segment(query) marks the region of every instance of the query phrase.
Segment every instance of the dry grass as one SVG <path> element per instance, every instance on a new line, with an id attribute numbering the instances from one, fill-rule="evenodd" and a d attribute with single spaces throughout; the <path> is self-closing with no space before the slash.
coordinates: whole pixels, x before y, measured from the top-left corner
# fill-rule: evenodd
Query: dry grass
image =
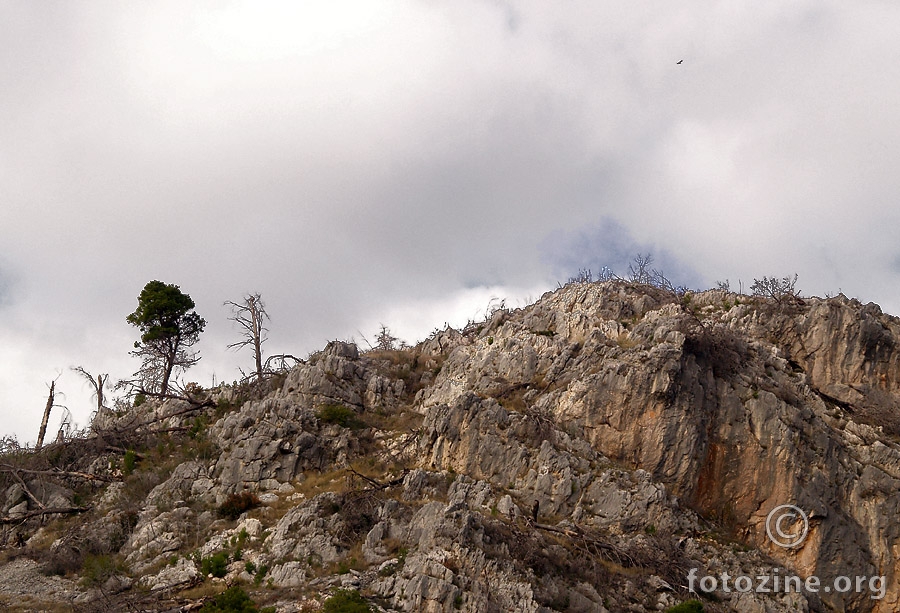
<path id="1" fill-rule="evenodd" d="M 216 596 L 223 592 L 227 586 L 223 583 L 216 583 L 208 581 L 204 582 L 196 586 L 187 589 L 178 593 L 179 597 L 190 600 L 197 600 Z"/>
<path id="2" fill-rule="evenodd" d="M 366 413 L 366 420 L 369 425 L 379 430 L 403 434 L 415 431 L 420 428 L 424 419 L 423 415 L 409 408 L 405 408 L 397 412 L 388 414 L 377 412 Z"/>
<path id="3" fill-rule="evenodd" d="M 25 596 L 7 597 L 0 596 L 0 610 L 9 613 L 32 613 L 39 610 L 43 613 L 72 613 L 72 605 L 42 599 L 28 595 Z"/>
<path id="4" fill-rule="evenodd" d="M 628 349 L 633 348 L 639 345 L 639 341 L 633 338 L 631 334 L 627 332 L 622 332 L 618 335 L 617 342 L 618 346 L 623 349 Z"/>

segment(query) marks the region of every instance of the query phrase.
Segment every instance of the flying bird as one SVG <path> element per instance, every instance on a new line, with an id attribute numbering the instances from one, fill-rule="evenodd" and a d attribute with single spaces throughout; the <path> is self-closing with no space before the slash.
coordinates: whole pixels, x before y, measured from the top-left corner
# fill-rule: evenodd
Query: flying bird
<path id="1" fill-rule="evenodd" d="M 682 59 L 675 63 L 678 65 L 681 65 L 682 64 L 684 60 Z"/>

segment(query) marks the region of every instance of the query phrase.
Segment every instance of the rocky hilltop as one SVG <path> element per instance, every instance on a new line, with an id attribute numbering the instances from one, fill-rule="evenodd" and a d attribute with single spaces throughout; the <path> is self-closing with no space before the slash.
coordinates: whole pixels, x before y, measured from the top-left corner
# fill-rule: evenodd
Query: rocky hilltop
<path id="1" fill-rule="evenodd" d="M 570 283 L 522 310 L 497 310 L 489 319 L 461 330 L 445 329 L 411 349 L 366 352 L 337 340 L 264 386 L 191 387 L 183 399 L 154 400 L 97 416 L 89 435 L 33 451 L 15 449 L 0 457 L 0 605 L 11 611 L 187 611 L 213 607 L 217 593 L 236 585 L 261 607 L 281 612 L 331 610 L 474 612 L 738 611 L 748 613 L 900 610 L 900 412 L 900 320 L 846 297 L 777 301 L 717 291 L 680 295 L 642 284 Z M 688 577 L 816 576 L 824 587 L 838 577 L 884 578 L 858 589 L 796 592 L 725 589 Z M 806 538 L 794 547 L 778 547 L 767 535 L 767 516 L 783 504 L 795 505 L 809 517 Z"/>

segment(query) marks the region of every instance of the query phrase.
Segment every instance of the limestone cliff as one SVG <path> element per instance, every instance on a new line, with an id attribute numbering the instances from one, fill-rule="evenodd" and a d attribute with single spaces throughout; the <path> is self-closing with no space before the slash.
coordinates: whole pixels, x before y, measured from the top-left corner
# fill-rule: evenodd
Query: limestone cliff
<path id="1" fill-rule="evenodd" d="M 496 311 L 490 319 L 462 330 L 443 330 L 410 350 L 360 352 L 355 345 L 337 341 L 261 389 L 225 386 L 97 417 L 92 436 L 3 458 L 0 539 L 6 561 L 0 569 L 0 603 L 15 610 L 67 607 L 84 610 L 188 610 L 228 584 L 240 584 L 259 602 L 281 611 L 314 610 L 337 586 L 357 590 L 379 611 L 654 611 L 697 597 L 707 611 L 900 611 L 900 413 L 900 320 L 844 297 L 775 302 L 717 291 L 679 296 L 648 286 L 613 283 L 571 283 L 524 309 Z M 795 574 L 801 578 L 884 577 L 881 599 L 866 591 L 785 593 L 727 590 L 690 593 L 689 570 L 702 576 Z M 767 536 L 766 517 L 782 504 L 797 505 L 809 518 L 809 534 L 797 548 L 778 547 Z"/>

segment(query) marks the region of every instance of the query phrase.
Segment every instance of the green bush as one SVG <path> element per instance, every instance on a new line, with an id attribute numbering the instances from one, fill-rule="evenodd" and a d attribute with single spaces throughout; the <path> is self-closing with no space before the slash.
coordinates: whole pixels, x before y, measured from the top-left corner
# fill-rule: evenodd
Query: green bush
<path id="1" fill-rule="evenodd" d="M 324 423 L 331 424 L 336 424 L 342 427 L 349 428 L 360 428 L 362 424 L 354 411 L 350 408 L 343 405 L 322 405 L 317 414 L 318 419 Z"/>
<path id="2" fill-rule="evenodd" d="M 136 454 L 134 450 L 127 450 L 124 456 L 123 465 L 123 474 L 128 477 L 134 470 L 136 466 Z"/>
<path id="3" fill-rule="evenodd" d="M 268 565 L 263 564 L 259 567 L 256 570 L 253 581 L 254 585 L 259 586 L 262 582 L 269 570 Z"/>
<path id="4" fill-rule="evenodd" d="M 253 492 L 242 492 L 242 493 L 229 495 L 225 502 L 217 509 L 218 514 L 222 517 L 234 520 L 238 518 L 242 513 L 259 505 L 260 503 L 259 499 Z"/>
<path id="5" fill-rule="evenodd" d="M 93 586 L 100 585 L 117 573 L 117 566 L 113 558 L 108 555 L 89 555 L 85 557 L 81 571 L 82 579 L 87 586 Z"/>
<path id="6" fill-rule="evenodd" d="M 373 611 L 371 607 L 357 590 L 340 589 L 332 596 L 324 601 L 322 611 L 322 613 L 372 613 Z"/>
<path id="7" fill-rule="evenodd" d="M 200 613 L 259 613 L 259 609 L 246 593 L 239 586 L 232 586 L 219 595 L 211 602 L 207 602 L 200 611 Z"/>
<path id="8" fill-rule="evenodd" d="M 703 604 L 697 600 L 688 600 L 672 607 L 666 610 L 666 613 L 703 613 L 704 609 Z"/>
<path id="9" fill-rule="evenodd" d="M 227 574 L 228 554 L 225 552 L 219 552 L 210 557 L 203 558 L 201 562 L 201 571 L 204 576 L 212 575 L 213 577 L 222 578 Z"/>

